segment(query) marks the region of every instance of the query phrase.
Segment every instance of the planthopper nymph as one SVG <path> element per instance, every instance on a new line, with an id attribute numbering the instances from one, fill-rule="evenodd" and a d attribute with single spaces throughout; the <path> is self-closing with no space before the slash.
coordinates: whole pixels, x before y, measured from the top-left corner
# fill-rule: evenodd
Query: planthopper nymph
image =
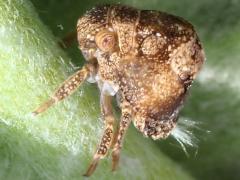
<path id="1" fill-rule="evenodd" d="M 81 50 L 86 60 L 85 65 L 62 84 L 51 97 L 50 99 L 33 112 L 36 115 L 44 111 L 52 105 L 65 98 L 71 94 L 86 80 L 92 83 L 97 83 L 100 93 L 100 102 L 102 117 L 105 126 L 103 134 L 92 161 L 85 175 L 90 176 L 94 171 L 100 159 L 106 156 L 109 150 L 112 149 L 112 169 L 115 170 L 118 164 L 121 150 L 123 144 L 124 136 L 131 122 L 144 136 L 153 138 L 154 140 L 167 138 L 175 127 L 178 119 L 178 115 L 192 82 L 201 68 L 205 58 L 203 50 L 198 37 L 192 25 L 182 18 L 162 12 L 149 10 L 139 10 L 128 6 L 120 5 L 101 5 L 93 8 L 81 17 L 77 23 L 77 39 Z M 114 124 L 117 122 L 113 114 L 112 105 L 112 98 L 116 96 L 121 112 L 121 117 L 118 128 L 114 131 Z"/>

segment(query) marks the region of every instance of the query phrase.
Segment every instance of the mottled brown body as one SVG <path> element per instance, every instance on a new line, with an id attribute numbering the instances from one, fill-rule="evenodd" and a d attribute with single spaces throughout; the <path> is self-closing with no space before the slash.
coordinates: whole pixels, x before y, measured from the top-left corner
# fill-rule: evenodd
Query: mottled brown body
<path id="1" fill-rule="evenodd" d="M 101 105 L 102 113 L 105 124 L 105 131 L 102 140 L 91 164 L 86 174 L 88 176 L 92 174 L 96 167 L 99 159 L 105 156 L 112 143 L 113 150 L 112 154 L 113 158 L 113 169 L 115 169 L 118 161 L 124 135 L 132 119 L 137 129 L 145 135 L 154 139 L 166 138 L 170 133 L 176 124 L 180 108 L 185 98 L 187 92 L 192 82 L 195 78 L 203 63 L 205 57 L 198 38 L 191 24 L 181 18 L 161 12 L 146 10 L 138 10 L 131 7 L 119 5 L 106 5 L 94 8 L 81 17 L 77 24 L 77 36 L 80 48 L 88 62 L 86 66 L 76 74 L 84 74 L 79 78 L 85 79 L 88 77 L 90 82 L 97 82 L 101 93 Z M 115 121 L 111 108 L 111 96 L 117 95 L 122 113 L 119 129 L 113 135 L 113 124 Z M 75 84 L 71 90 L 63 85 L 52 98 L 55 102 L 60 100 L 70 94 L 75 90 Z M 35 112 L 36 114 L 42 112 L 41 108 Z M 44 109 L 50 105 L 46 104 Z"/>
<path id="2" fill-rule="evenodd" d="M 192 25 L 181 18 L 157 11 L 139 10 L 130 7 L 118 6 L 104 6 L 93 9 L 78 21 L 78 39 L 80 48 L 84 53 L 89 55 L 89 48 L 91 52 L 98 51 L 98 47 L 94 43 L 97 32 L 107 29 L 116 33 L 118 43 L 118 47 L 114 52 L 108 53 L 97 52 L 96 56 L 98 63 L 98 74 L 100 81 L 107 81 L 114 86 L 119 88 L 118 94 L 124 98 L 130 105 L 135 126 L 147 136 L 150 136 L 155 139 L 167 137 L 172 129 L 175 125 L 179 109 L 183 101 L 189 86 L 199 70 L 204 60 L 204 53 Z"/>

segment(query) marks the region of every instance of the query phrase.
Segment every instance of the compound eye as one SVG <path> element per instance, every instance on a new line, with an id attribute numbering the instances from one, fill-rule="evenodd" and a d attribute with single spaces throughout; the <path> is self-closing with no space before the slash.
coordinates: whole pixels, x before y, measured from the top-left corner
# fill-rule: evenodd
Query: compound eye
<path id="1" fill-rule="evenodd" d="M 117 38 L 115 33 L 107 30 L 102 30 L 104 31 L 101 31 L 96 34 L 95 41 L 97 45 L 99 48 L 100 49 L 105 52 L 111 52 L 115 50 L 117 43 Z"/>

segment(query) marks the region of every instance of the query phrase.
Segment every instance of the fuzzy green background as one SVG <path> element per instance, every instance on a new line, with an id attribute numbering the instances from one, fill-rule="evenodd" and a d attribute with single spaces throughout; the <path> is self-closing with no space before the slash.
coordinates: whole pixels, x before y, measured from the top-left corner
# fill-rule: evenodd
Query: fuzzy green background
<path id="1" fill-rule="evenodd" d="M 198 129 L 195 129 L 194 134 L 199 140 L 197 149 L 188 148 L 190 156 L 186 156 L 177 142 L 170 138 L 164 141 L 154 141 L 143 137 L 132 125 L 127 135 L 121 155 L 120 166 L 117 172 L 110 172 L 112 158 L 108 157 L 101 161 L 99 166 L 94 175 L 90 179 L 173 180 L 201 179 L 216 180 L 240 180 L 240 47 L 240 0 L 198 0 L 130 0 L 112 1 L 72 0 L 0 0 L 0 180 L 76 180 L 81 179 L 91 159 L 102 132 L 103 124 L 100 117 L 98 89 L 95 85 L 85 83 L 76 93 L 66 100 L 56 105 L 43 114 L 37 117 L 32 117 L 30 113 L 34 109 L 50 95 L 59 84 L 71 74 L 81 67 L 84 62 L 76 43 L 69 49 L 63 50 L 57 45 L 57 41 L 75 29 L 77 19 L 93 6 L 106 2 L 127 4 L 142 9 L 152 9 L 164 11 L 183 17 L 193 24 L 199 35 L 206 52 L 207 60 L 192 88 L 190 95 L 181 114 L 182 117 L 199 122 Z"/>

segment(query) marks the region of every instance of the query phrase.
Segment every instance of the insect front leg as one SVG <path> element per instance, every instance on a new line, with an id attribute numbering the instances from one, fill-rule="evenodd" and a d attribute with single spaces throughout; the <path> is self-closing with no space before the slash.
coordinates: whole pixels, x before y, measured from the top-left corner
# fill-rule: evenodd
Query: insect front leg
<path id="1" fill-rule="evenodd" d="M 120 154 L 120 150 L 121 150 L 124 138 L 124 137 L 129 126 L 131 121 L 131 113 L 129 108 L 126 107 L 128 106 L 124 106 L 123 105 L 121 118 L 120 123 L 120 127 L 119 125 L 118 131 L 116 135 L 115 143 L 113 147 L 112 156 L 112 171 L 116 170 L 117 166 L 119 162 Z"/>
<path id="2" fill-rule="evenodd" d="M 90 176 L 95 170 L 98 164 L 99 160 L 105 157 L 111 145 L 113 137 L 113 125 L 115 121 L 115 120 L 112 109 L 112 96 L 108 96 L 101 93 L 101 109 L 105 125 L 105 129 L 100 143 L 95 154 L 94 153 L 93 159 L 87 171 L 84 175 L 85 176 Z"/>
<path id="3" fill-rule="evenodd" d="M 90 72 L 94 70 L 95 67 L 91 64 L 86 64 L 85 66 L 67 79 L 62 85 L 58 88 L 50 99 L 44 103 L 33 112 L 34 115 L 38 115 L 38 114 L 43 112 L 49 108 L 51 106 L 57 102 L 62 100 L 72 94 L 84 81 L 88 76 Z"/>
<path id="4" fill-rule="evenodd" d="M 76 36 L 77 38 L 77 33 L 78 32 L 74 31 L 69 33 L 63 38 L 62 39 L 62 40 L 58 42 L 59 46 L 64 49 L 67 48 L 69 48 L 75 40 L 77 40 Z"/>

